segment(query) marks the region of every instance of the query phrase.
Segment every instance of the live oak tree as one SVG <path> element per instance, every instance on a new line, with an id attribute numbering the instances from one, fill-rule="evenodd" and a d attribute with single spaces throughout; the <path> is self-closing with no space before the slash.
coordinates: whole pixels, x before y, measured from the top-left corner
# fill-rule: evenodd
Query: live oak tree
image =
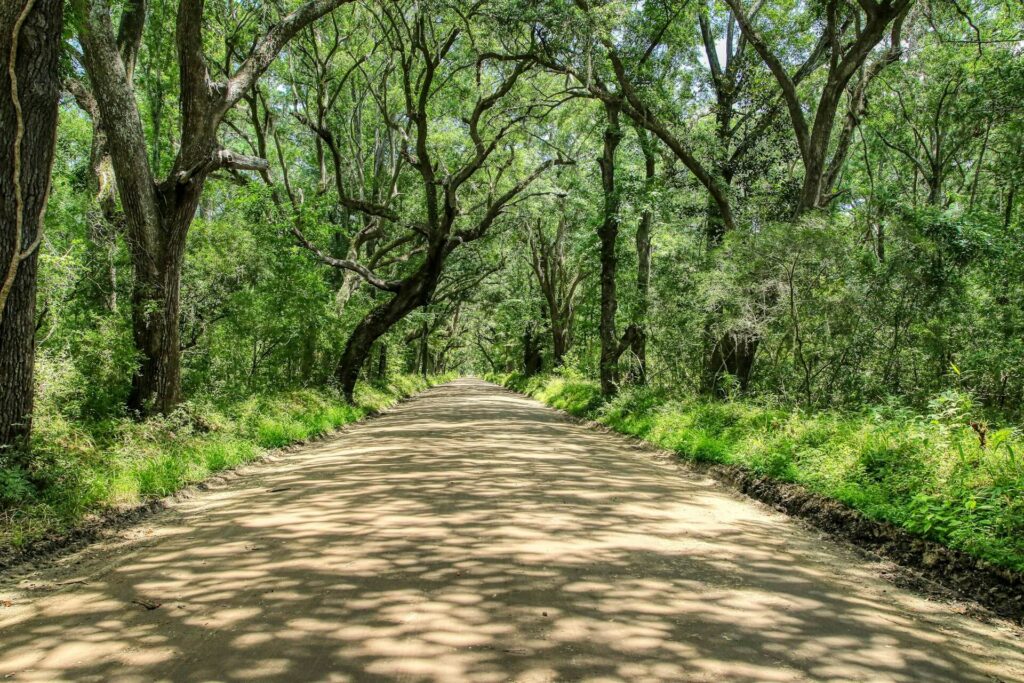
<path id="1" fill-rule="evenodd" d="M 875 77 L 899 57 L 901 29 L 913 0 L 884 3 L 830 2 L 823 7 L 820 33 L 792 66 L 783 62 L 756 27 L 757 15 L 764 5 L 758 4 L 750 15 L 739 0 L 729 0 L 723 31 L 716 31 L 708 6 L 698 8 L 696 21 L 715 99 L 717 150 L 703 153 L 677 129 L 671 111 L 680 109 L 678 103 L 668 103 L 656 92 L 659 79 L 673 83 L 670 31 L 683 12 L 656 4 L 633 10 L 643 20 L 633 23 L 615 10 L 617 3 L 592 4 L 582 0 L 575 3 L 584 20 L 584 33 L 598 42 L 588 48 L 586 41 L 570 42 L 558 37 L 541 41 L 546 66 L 572 76 L 592 95 L 613 105 L 663 142 L 708 192 L 708 240 L 712 247 L 736 224 L 730 187 L 737 168 L 774 123 L 781 108 L 787 112 L 803 166 L 800 191 L 782 219 L 795 220 L 807 211 L 826 208 L 833 198 L 831 192 L 848 153 L 853 134 L 865 112 L 865 92 Z M 714 389 L 722 372 L 736 376 L 743 387 L 749 383 L 758 344 L 755 334 L 730 332 L 713 341 L 707 363 L 706 385 Z M 756 52 L 776 81 L 776 92 L 764 98 L 766 105 L 737 118 L 736 105 L 748 97 L 751 51 Z M 823 84 L 810 90 L 815 105 L 809 108 L 798 88 L 819 69 L 824 69 Z M 599 59 L 605 59 L 616 88 L 603 79 Z M 847 101 L 844 122 L 833 145 L 833 131 Z M 887 37 L 890 45 L 872 59 L 873 50 Z M 669 68 L 655 68 L 660 57 Z M 725 51 L 719 55 L 719 40 Z"/>
<path id="2" fill-rule="evenodd" d="M 73 474 L 99 461 L 81 444 L 110 442 L 112 430 L 202 430 L 204 409 L 250 412 L 271 394 L 302 389 L 326 398 L 357 381 L 390 382 L 397 372 L 561 372 L 569 384 L 605 380 L 605 390 L 623 393 L 614 408 L 675 399 L 693 403 L 747 392 L 784 406 L 936 412 L 968 406 L 1008 425 L 1019 419 L 1024 392 L 1024 214 L 1020 199 L 1024 173 L 1024 66 L 1019 3 L 704 0 L 700 2 L 489 0 L 471 5 L 447 0 L 354 3 L 305 22 L 325 5 L 207 2 L 198 51 L 197 3 L 76 0 L 64 40 L 47 38 L 44 51 L 20 49 L 15 67 L 48 59 L 55 80 L 17 75 L 22 106 L 64 84 L 44 238 L 37 243 L 43 172 L 54 119 L 33 111 L 21 145 L 25 219 L 14 270 L 13 103 L 4 84 L 1 271 L 15 274 L 2 312 L 4 418 L 23 445 L 35 366 L 34 458 L 0 452 L 0 507 L 54 481 L 92 481 Z M 176 395 L 190 399 L 185 409 L 141 427 L 127 424 L 138 408 L 169 409 Z M 25 1 L 3 4 L 4 41 Z M 26 22 L 20 40 L 36 40 L 44 23 Z M 30 311 L 33 271 L 40 303 Z M 56 6 L 35 0 L 31 13 Z"/>
<path id="3" fill-rule="evenodd" d="M 222 147 L 217 134 L 227 113 L 246 96 L 286 43 L 301 29 L 349 0 L 311 0 L 282 18 L 255 42 L 233 73 L 220 80 L 212 78 L 204 45 L 204 0 L 182 0 L 178 6 L 175 35 L 179 77 L 180 139 L 167 175 L 159 180 L 153 167 L 132 78 L 132 60 L 113 28 L 113 8 L 108 0 L 74 0 L 83 61 L 115 173 L 133 265 L 132 318 L 134 340 L 142 359 L 133 383 L 129 406 L 142 412 L 171 410 L 180 400 L 181 346 L 179 330 L 180 278 L 188 232 L 208 177 L 218 169 L 265 170 L 269 162 Z M 129 4 L 127 12 L 145 14 L 147 4 L 143 1 Z"/>
<path id="4" fill-rule="evenodd" d="M 778 143 L 778 119 L 784 110 L 782 98 L 774 89 L 765 87 L 746 35 L 740 29 L 734 12 L 726 7 L 723 12 L 715 2 L 709 2 L 697 10 L 700 41 L 707 67 L 706 79 L 714 98 L 714 136 L 716 147 L 713 158 L 714 174 L 733 192 L 748 193 L 752 184 L 779 161 L 778 154 L 767 150 L 774 143 Z M 751 379 L 756 342 L 747 329 L 721 329 L 722 311 L 712 308 L 705 327 L 706 354 L 702 376 L 702 390 L 709 394 L 721 394 L 724 376 L 733 377 L 744 390 Z M 803 61 L 793 74 L 791 80 L 797 86 L 814 73 L 822 63 L 826 42 L 823 36 L 807 47 Z M 707 208 L 706 236 L 709 251 L 720 247 L 729 228 L 724 222 L 718 204 L 709 197 Z M 782 200 L 779 207 L 786 213 L 789 209 Z"/>
<path id="5" fill-rule="evenodd" d="M 828 0 L 824 5 L 821 41 L 824 46 L 825 81 L 816 96 L 802 98 L 797 86 L 803 66 L 794 69 L 784 61 L 781 52 L 771 46 L 741 0 L 725 0 L 731 9 L 743 33 L 775 78 L 787 109 L 803 166 L 802 186 L 794 209 L 795 216 L 811 210 L 824 208 L 832 199 L 831 190 L 848 151 L 852 133 L 864 112 L 864 91 L 874 77 L 900 56 L 902 23 L 915 0 L 860 0 L 856 4 L 839 0 Z M 831 144 L 841 105 L 848 100 L 846 123 L 835 146 Z M 888 36 L 888 47 L 870 63 L 872 52 Z M 808 99 L 813 101 L 813 115 L 808 117 Z M 812 52 L 811 60 L 818 59 Z"/>
<path id="6" fill-rule="evenodd" d="M 791 127 L 803 166 L 801 186 L 789 219 L 798 220 L 807 212 L 826 209 L 834 198 L 832 190 L 848 154 L 853 134 L 864 114 L 866 89 L 880 72 L 899 57 L 902 24 L 914 0 L 897 0 L 878 3 L 873 0 L 861 0 L 858 4 L 829 0 L 824 7 L 823 27 L 817 45 L 803 62 L 795 67 L 785 63 L 779 52 L 769 44 L 740 0 L 726 0 L 742 32 L 774 77 L 789 115 Z M 754 332 L 743 334 L 730 333 L 718 341 L 712 350 L 709 362 L 709 386 L 715 387 L 721 369 L 737 376 L 743 388 L 748 385 L 760 343 L 759 335 Z M 798 89 L 798 84 L 820 59 L 824 64 L 824 83 L 816 95 L 811 117 L 806 113 L 810 108 Z M 844 124 L 835 143 L 831 142 L 843 102 L 847 104 Z M 873 50 L 888 35 L 889 46 L 869 64 Z M 769 306 L 774 295 L 769 293 Z"/>
<path id="7" fill-rule="evenodd" d="M 574 10 L 550 13 L 554 19 L 545 16 L 546 27 L 536 31 L 537 39 L 531 55 L 548 69 L 572 78 L 583 93 L 603 103 L 608 120 L 600 166 L 604 191 L 604 217 L 599 233 L 602 245 L 602 287 L 601 364 L 602 392 L 612 394 L 619 383 L 619 358 L 630 348 L 634 351 L 639 378 L 646 377 L 646 340 L 645 321 L 650 249 L 649 237 L 650 217 L 643 218 L 637 240 L 639 266 L 637 284 L 641 299 L 639 319 L 632 322 L 620 337 L 614 327 L 617 307 L 615 250 L 618 233 L 618 190 L 615 184 L 615 154 L 623 134 L 619 120 L 621 115 L 628 116 L 636 127 L 644 157 L 648 183 L 654 177 L 654 154 L 648 134 L 662 142 L 707 191 L 716 227 L 708 230 L 719 234 L 735 226 L 725 166 L 716 167 L 701 158 L 688 141 L 673 129 L 670 115 L 660 114 L 635 84 L 638 76 L 645 82 L 652 81 L 652 56 L 681 12 L 659 5 L 640 7 L 629 21 L 610 22 L 601 15 L 603 10 L 616 8 L 616 3 L 608 3 L 598 7 L 580 0 Z M 567 28 L 558 18 L 568 15 L 570 31 L 580 32 L 576 41 L 559 34 Z M 582 17 L 582 29 L 571 22 L 575 16 Z"/>
<path id="8" fill-rule="evenodd" d="M 325 264 L 354 272 L 388 298 L 373 307 L 351 332 L 335 373 L 345 395 L 351 400 L 359 374 L 375 342 L 412 311 L 430 303 L 449 256 L 457 248 L 483 238 L 494 224 L 546 169 L 569 162 L 555 155 L 539 161 L 529 170 L 519 173 L 516 156 L 506 141 L 546 103 L 523 101 L 513 110 L 507 106 L 520 79 L 533 65 L 527 60 L 507 60 L 500 52 L 477 52 L 461 24 L 474 14 L 429 15 L 430 8 L 399 3 L 379 7 L 377 17 L 395 65 L 392 78 L 397 79 L 401 113 L 382 112 L 385 123 L 400 141 L 405 166 L 417 177 L 422 213 L 411 220 L 384 204 L 355 199 L 340 188 L 338 199 L 344 208 L 394 224 L 400 230 L 395 240 L 416 252 L 415 263 L 405 274 L 386 279 L 364 262 L 328 256 L 296 229 L 296 237 Z M 465 128 L 465 153 L 447 157 L 432 136 L 432 131 L 459 111 Z M 467 84 L 455 78 L 471 66 L 479 75 L 468 108 L 448 92 L 458 85 L 464 94 Z M 437 111 L 439 100 L 450 109 L 441 116 Z M 506 173 L 520 176 L 508 181 Z"/>
<path id="9" fill-rule="evenodd" d="M 34 393 L 37 267 L 45 211 L 51 184 L 50 173 L 54 152 L 60 84 L 59 64 L 64 5 L 58 0 L 21 0 L 0 6 L 0 59 L 4 63 L 0 79 L 0 457 L 10 450 L 24 452 L 31 427 Z"/>

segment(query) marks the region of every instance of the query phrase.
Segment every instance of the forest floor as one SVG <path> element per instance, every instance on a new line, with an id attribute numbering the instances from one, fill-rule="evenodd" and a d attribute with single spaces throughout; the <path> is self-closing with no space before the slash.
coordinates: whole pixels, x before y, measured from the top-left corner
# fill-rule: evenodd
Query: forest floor
<path id="1" fill-rule="evenodd" d="M 0 578 L 0 676 L 22 680 L 156 681 L 161 680 L 513 681 L 749 681 L 840 680 L 901 681 L 1024 681 L 1024 651 L 1019 628 L 961 605 L 928 599 L 885 580 L 889 566 L 622 439 L 568 422 L 557 412 L 482 381 L 461 380 L 434 389 L 336 437 L 283 455 L 86 548 Z"/>

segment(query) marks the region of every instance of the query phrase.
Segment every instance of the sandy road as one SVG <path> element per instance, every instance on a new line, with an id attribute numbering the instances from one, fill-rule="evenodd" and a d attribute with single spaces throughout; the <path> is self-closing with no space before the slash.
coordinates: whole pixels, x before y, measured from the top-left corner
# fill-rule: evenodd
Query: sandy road
<path id="1" fill-rule="evenodd" d="M 0 609 L 0 675 L 20 680 L 175 681 L 183 680 L 480 681 L 788 681 L 792 680 L 959 681 L 1024 680 L 1024 648 L 1015 631 L 1000 622 L 984 623 L 896 588 L 877 576 L 877 565 L 779 515 L 630 447 L 625 441 L 566 423 L 554 411 L 479 381 L 463 380 L 433 390 L 335 438 L 289 455 L 151 518 L 122 540 L 93 547 L 25 579 L 5 594 L 13 603 Z"/>

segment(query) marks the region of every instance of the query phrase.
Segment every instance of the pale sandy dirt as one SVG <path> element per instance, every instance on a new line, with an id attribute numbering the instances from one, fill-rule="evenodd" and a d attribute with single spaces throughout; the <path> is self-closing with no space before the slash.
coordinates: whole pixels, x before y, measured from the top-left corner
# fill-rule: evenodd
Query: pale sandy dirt
<path id="1" fill-rule="evenodd" d="M 984 622 L 897 588 L 878 576 L 878 564 L 784 517 L 611 436 L 568 423 L 552 410 L 482 382 L 465 379 L 436 389 L 342 435 L 257 467 L 218 489 L 198 495 L 111 539 L 9 582 L 0 600 L 0 677 L 39 681 L 319 680 L 342 681 L 1024 681 L 1024 653 L 1019 632 L 999 621 Z"/>

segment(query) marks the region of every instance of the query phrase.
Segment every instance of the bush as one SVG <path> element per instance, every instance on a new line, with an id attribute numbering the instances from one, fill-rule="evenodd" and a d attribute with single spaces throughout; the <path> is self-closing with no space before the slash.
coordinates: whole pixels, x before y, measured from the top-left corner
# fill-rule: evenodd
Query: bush
<path id="1" fill-rule="evenodd" d="M 34 488 L 30 482 L 26 472 L 18 467 L 0 467 L 0 505 L 20 503 L 32 497 L 34 493 Z"/>

